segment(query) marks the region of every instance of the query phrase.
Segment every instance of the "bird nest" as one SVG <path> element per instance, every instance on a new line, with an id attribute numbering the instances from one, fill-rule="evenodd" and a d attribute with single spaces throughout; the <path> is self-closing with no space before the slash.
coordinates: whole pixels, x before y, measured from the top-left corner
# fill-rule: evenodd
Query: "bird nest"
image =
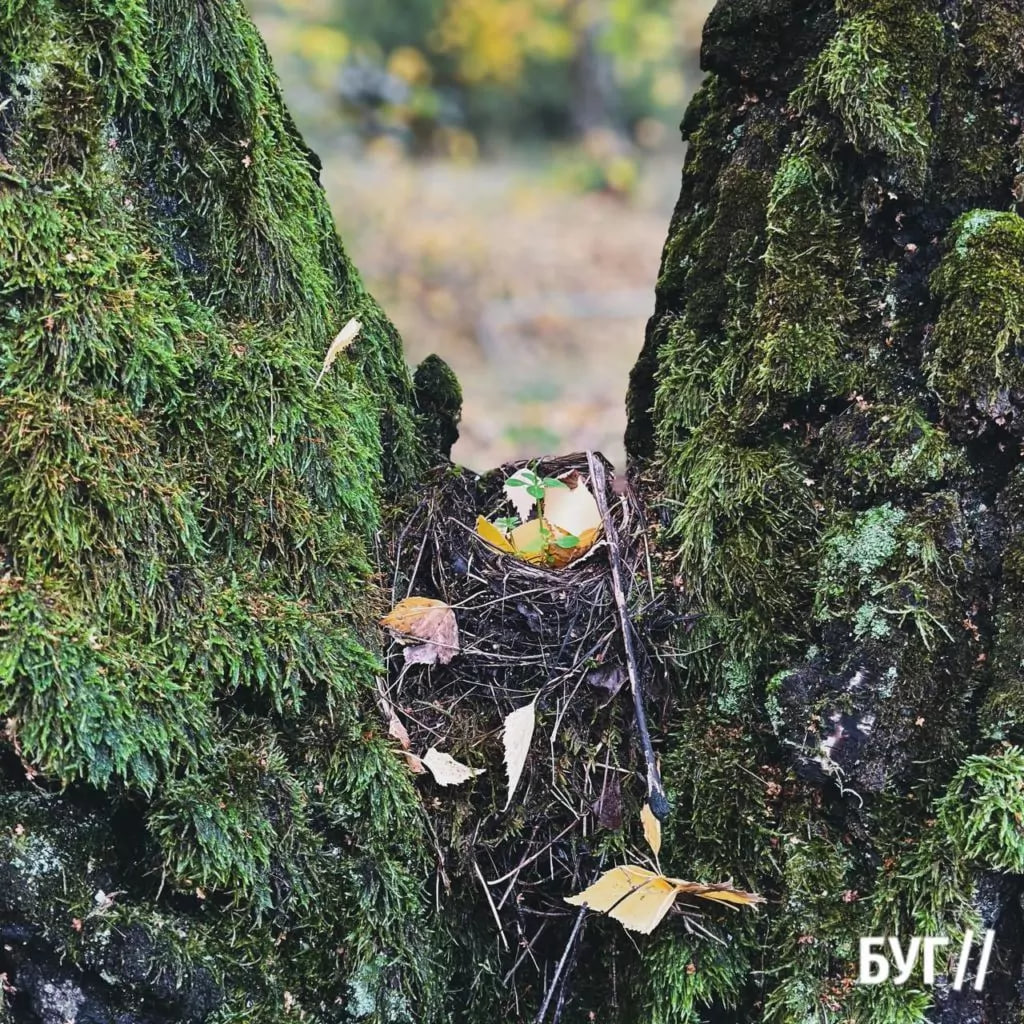
<path id="1" fill-rule="evenodd" d="M 391 648 L 380 703 L 412 765 L 431 747 L 482 773 L 458 786 L 440 786 L 429 773 L 418 777 L 436 844 L 436 899 L 476 899 L 486 926 L 509 953 L 509 980 L 521 985 L 527 970 L 539 994 L 549 990 L 553 964 L 564 955 L 566 936 L 579 914 L 562 899 L 588 885 L 603 865 L 621 860 L 629 849 L 643 803 L 651 798 L 652 751 L 634 701 L 631 672 L 649 705 L 664 698 L 658 667 L 649 656 L 645 625 L 679 621 L 656 590 L 647 514 L 635 490 L 626 483 L 605 484 L 610 465 L 600 456 L 583 454 L 508 464 L 482 476 L 452 467 L 439 468 L 394 520 L 381 562 L 394 567 L 392 591 L 395 604 L 411 595 L 440 599 L 455 609 L 461 650 L 448 664 L 408 664 L 397 642 Z M 533 564 L 491 548 L 473 529 L 478 514 L 493 518 L 507 510 L 504 481 L 526 466 L 541 476 L 562 477 L 573 472 L 604 500 L 605 535 L 583 555 L 562 569 Z M 501 733 L 506 715 L 535 701 L 536 723 L 521 780 L 510 800 Z M 617 601 L 611 562 L 617 563 L 622 600 Z"/>

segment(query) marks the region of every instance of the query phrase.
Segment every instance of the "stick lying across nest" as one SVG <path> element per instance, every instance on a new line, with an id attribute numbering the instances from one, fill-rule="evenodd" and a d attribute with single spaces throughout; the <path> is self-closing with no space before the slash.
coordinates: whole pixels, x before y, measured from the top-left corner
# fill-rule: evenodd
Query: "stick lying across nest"
<path id="1" fill-rule="evenodd" d="M 608 545 L 613 593 L 619 618 L 637 725 L 647 769 L 648 801 L 652 812 L 661 822 L 667 818 L 670 808 L 658 767 L 646 719 L 641 679 L 634 642 L 634 635 L 622 579 L 621 555 L 617 531 L 608 508 L 604 465 L 588 449 L 587 458 L 592 487 L 602 520 Z"/>

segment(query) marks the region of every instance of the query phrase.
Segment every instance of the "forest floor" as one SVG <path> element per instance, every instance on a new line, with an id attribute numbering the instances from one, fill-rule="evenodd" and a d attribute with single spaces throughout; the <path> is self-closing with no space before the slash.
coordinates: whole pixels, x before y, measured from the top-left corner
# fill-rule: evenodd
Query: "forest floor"
<path id="1" fill-rule="evenodd" d="M 579 154 L 538 150 L 536 155 L 467 163 L 413 161 L 385 148 L 369 149 L 359 157 L 322 151 L 324 180 L 344 242 L 368 285 L 400 329 L 411 364 L 434 351 L 451 364 L 465 390 L 462 435 L 453 454 L 456 461 L 480 471 L 512 459 L 593 448 L 602 451 L 620 470 L 624 465 L 625 396 L 629 372 L 643 343 L 645 324 L 653 309 L 658 263 L 678 185 L 683 148 L 681 142 L 664 154 L 638 162 L 636 184 L 626 194 L 581 189 Z"/>

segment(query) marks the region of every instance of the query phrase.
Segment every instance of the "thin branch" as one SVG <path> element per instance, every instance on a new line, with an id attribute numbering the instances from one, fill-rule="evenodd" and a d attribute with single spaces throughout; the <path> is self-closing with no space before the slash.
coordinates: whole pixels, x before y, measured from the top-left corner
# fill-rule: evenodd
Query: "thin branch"
<path id="1" fill-rule="evenodd" d="M 497 925 L 499 933 L 502 943 L 506 950 L 510 948 L 504 932 L 498 911 L 494 903 L 483 875 L 479 868 L 478 864 L 474 861 L 474 870 L 482 885 L 489 905 Z"/>
<path id="2" fill-rule="evenodd" d="M 587 908 L 584 904 L 580 909 L 576 916 L 573 928 L 566 946 L 557 966 L 542 1005 L 534 1020 L 534 1024 L 543 1024 L 552 1000 L 559 988 L 562 975 L 569 960 L 575 948 L 577 940 L 587 914 Z"/>
<path id="3" fill-rule="evenodd" d="M 637 725 L 647 769 L 648 800 L 651 810 L 658 819 L 664 821 L 668 816 L 670 807 L 660 775 L 647 723 L 644 707 L 642 686 L 634 642 L 635 638 L 622 581 L 621 554 L 618 534 L 608 508 L 606 492 L 606 480 L 604 467 L 589 450 L 587 456 L 592 486 L 608 543 L 613 592 L 619 617 L 632 693 Z"/>

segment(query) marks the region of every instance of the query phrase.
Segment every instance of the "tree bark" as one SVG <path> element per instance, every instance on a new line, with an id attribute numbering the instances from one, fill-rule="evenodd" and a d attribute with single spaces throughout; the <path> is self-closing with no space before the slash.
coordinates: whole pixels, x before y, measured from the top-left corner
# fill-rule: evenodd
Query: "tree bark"
<path id="1" fill-rule="evenodd" d="M 709 77 L 682 124 L 689 149 L 644 350 L 631 378 L 628 446 L 634 463 L 664 500 L 663 548 L 703 617 L 678 665 L 676 719 L 663 766 L 678 807 L 666 839 L 690 877 L 730 875 L 770 896 L 757 925 L 743 921 L 728 948 L 658 945 L 644 987 L 658 1021 L 697 1020 L 666 1008 L 698 1002 L 708 1020 L 1008 1022 L 1022 1014 L 1024 827 L 1021 738 L 1024 731 L 1024 467 L 1024 306 L 1021 133 L 1024 110 L 1024 8 L 1013 2 L 720 0 L 706 27 L 702 56 Z M 950 936 L 937 981 L 867 987 L 856 984 L 858 936 Z M 983 994 L 972 989 L 979 937 L 963 992 L 951 991 L 962 932 L 995 929 L 995 948 Z"/>
<path id="2" fill-rule="evenodd" d="M 18 0 L 0 9 L 0 939 L 0 1021 L 161 1022 L 312 1020 L 440 1020 L 444 953 L 420 891 L 429 849 L 415 790 L 376 723 L 379 597 L 367 568 L 384 496 L 409 486 L 429 460 L 428 435 L 450 446 L 450 399 L 421 419 L 395 331 L 365 290 L 337 241 L 317 173 L 282 104 L 263 44 L 237 0 L 58 3 Z M 352 316 L 362 323 L 361 334 L 316 384 L 330 340 Z"/>

